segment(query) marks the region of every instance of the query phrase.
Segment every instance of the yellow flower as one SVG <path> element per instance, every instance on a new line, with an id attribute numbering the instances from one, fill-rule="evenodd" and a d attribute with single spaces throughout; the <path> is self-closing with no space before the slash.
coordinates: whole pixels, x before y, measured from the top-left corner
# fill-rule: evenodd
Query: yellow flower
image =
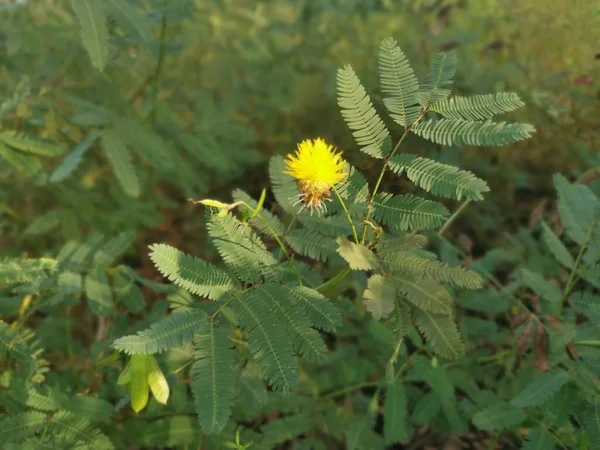
<path id="1" fill-rule="evenodd" d="M 287 169 L 284 173 L 289 174 L 297 180 L 300 191 L 296 204 L 303 203 L 302 209 L 308 207 L 312 213 L 315 208 L 319 213 L 325 210 L 324 200 L 330 201 L 330 191 L 336 184 L 348 177 L 344 170 L 344 163 L 341 157 L 341 153 L 336 153 L 334 147 L 320 138 L 312 140 L 305 140 L 300 143 L 295 154 L 289 154 L 285 161 Z"/>

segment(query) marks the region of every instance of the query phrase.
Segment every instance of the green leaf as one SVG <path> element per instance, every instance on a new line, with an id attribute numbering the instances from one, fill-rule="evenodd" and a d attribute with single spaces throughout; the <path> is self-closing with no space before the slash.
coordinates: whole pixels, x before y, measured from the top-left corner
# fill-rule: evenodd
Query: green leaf
<path id="1" fill-rule="evenodd" d="M 71 152 L 67 155 L 59 166 L 55 169 L 50 178 L 49 181 L 53 183 L 59 182 L 63 180 L 73 172 L 78 167 L 82 160 L 84 154 L 94 143 L 101 135 L 101 133 L 97 131 L 91 131 L 79 144 L 75 146 Z"/>
<path id="2" fill-rule="evenodd" d="M 276 277 L 275 268 L 277 261 L 267 249 L 258 236 L 248 226 L 247 227 L 229 213 L 225 216 L 213 215 L 209 216 L 207 227 L 213 242 L 224 261 L 242 280 L 249 282 L 257 281 L 264 275 L 272 278 Z"/>
<path id="3" fill-rule="evenodd" d="M 464 145 L 481 146 L 498 146 L 505 145 L 520 141 L 530 137 L 535 130 L 532 125 L 519 123 L 493 122 L 489 120 L 483 121 L 474 121 L 470 122 L 461 120 L 451 119 L 443 119 L 435 120 L 431 119 L 426 121 L 422 121 L 416 124 L 412 127 L 412 131 L 419 136 L 438 144 L 448 146 L 460 146 Z"/>
<path id="4" fill-rule="evenodd" d="M 2 442 L 18 442 L 26 438 L 35 434 L 45 426 L 45 415 L 40 412 L 29 411 L 11 416 L 6 418 L 0 419 L 0 438 Z"/>
<path id="5" fill-rule="evenodd" d="M 408 127 L 419 117 L 420 109 L 417 103 L 417 95 L 419 88 L 417 79 L 406 57 L 393 38 L 387 38 L 381 42 L 379 53 L 379 68 L 382 94 L 385 94 L 384 103 L 390 112 L 393 119 L 402 126 Z"/>
<path id="6" fill-rule="evenodd" d="M 151 357 L 147 359 L 148 380 L 148 384 L 155 399 L 162 404 L 166 404 L 168 400 L 170 392 L 169 386 L 166 379 L 155 358 Z"/>
<path id="7" fill-rule="evenodd" d="M 420 397 L 415 406 L 411 419 L 416 425 L 429 425 L 440 410 L 442 405 L 441 401 L 437 393 L 429 392 Z"/>
<path id="8" fill-rule="evenodd" d="M 62 154 L 67 150 L 65 146 L 57 143 L 46 141 L 23 134 L 13 130 L 8 130 L 0 132 L 0 141 L 9 146 L 24 152 L 40 156 L 54 157 Z"/>
<path id="9" fill-rule="evenodd" d="M 97 271 L 87 275 L 85 279 L 85 292 L 89 308 L 92 313 L 97 316 L 107 317 L 111 314 L 114 308 L 114 302 L 108 279 L 104 271 Z"/>
<path id="10" fill-rule="evenodd" d="M 108 131 L 103 134 L 101 145 L 108 161 L 112 168 L 116 178 L 124 192 L 128 195 L 135 198 L 139 197 L 141 190 L 139 180 L 132 161 L 130 152 L 125 144 L 115 132 Z"/>
<path id="11" fill-rule="evenodd" d="M 450 119 L 471 121 L 476 120 L 489 119 L 496 115 L 515 110 L 525 105 L 516 93 L 497 93 L 493 94 L 478 95 L 467 97 L 463 97 L 457 96 L 439 101 L 430 106 L 430 110 L 437 112 L 446 118 Z"/>
<path id="12" fill-rule="evenodd" d="M 523 283 L 541 297 L 553 303 L 561 302 L 562 294 L 558 286 L 548 281 L 540 275 L 523 268 L 522 267 L 519 271 L 520 278 Z"/>
<path id="13" fill-rule="evenodd" d="M 63 400 L 57 390 L 49 389 L 44 386 L 37 386 L 28 382 L 21 382 L 13 381 L 10 386 L 9 395 L 15 400 L 22 404 L 34 409 L 45 411 L 54 411 L 59 409 Z"/>
<path id="14" fill-rule="evenodd" d="M 56 259 L 44 258 L 37 259 L 3 258 L 0 261 L 0 284 L 8 285 L 31 282 L 47 279 L 57 270 L 57 263 Z"/>
<path id="15" fill-rule="evenodd" d="M 269 174 L 273 193 L 278 205 L 282 207 L 287 213 L 296 213 L 299 208 L 293 205 L 298 198 L 299 194 L 298 186 L 296 180 L 291 176 L 285 173 L 286 168 L 284 158 L 280 156 L 275 156 L 270 159 L 269 166 Z"/>
<path id="16" fill-rule="evenodd" d="M 433 365 L 430 359 L 427 358 L 420 355 L 416 355 L 411 358 L 413 368 L 415 371 L 417 376 L 425 382 L 432 390 L 438 394 L 442 401 L 454 401 L 455 392 L 454 387 L 444 368 L 439 365 Z"/>
<path id="17" fill-rule="evenodd" d="M 472 420 L 476 427 L 482 430 L 487 431 L 510 429 L 514 428 L 525 420 L 527 416 L 523 411 L 505 402 L 502 402 L 493 404 L 479 411 L 474 415 Z"/>
<path id="18" fill-rule="evenodd" d="M 196 360 L 191 369 L 192 381 L 191 385 L 195 403 L 195 408 L 199 423 L 206 434 L 217 434 L 221 432 L 230 418 L 234 392 L 235 374 L 234 369 L 235 355 L 229 339 L 230 328 L 222 326 L 218 326 L 211 320 L 205 330 L 199 334 L 196 340 L 194 355 Z"/>
<path id="19" fill-rule="evenodd" d="M 338 251 L 339 247 L 335 240 L 327 236 L 322 235 L 316 232 L 302 229 L 295 229 L 285 235 L 285 240 L 296 253 L 314 259 L 328 263 L 332 263 L 338 265 L 342 264 L 343 260 Z"/>
<path id="20" fill-rule="evenodd" d="M 582 417 L 583 426 L 587 434 L 589 444 L 590 444 L 589 450 L 600 450 L 600 402 L 596 398 L 589 407 L 584 410 Z"/>
<path id="21" fill-rule="evenodd" d="M 431 278 L 417 278 L 407 274 L 397 273 L 393 273 L 391 279 L 397 288 L 409 302 L 421 310 L 437 314 L 446 315 L 450 315 L 452 311 L 452 298 L 449 292 L 441 285 Z"/>
<path id="22" fill-rule="evenodd" d="M 562 372 L 550 372 L 544 373 L 535 379 L 532 383 L 527 386 L 515 397 L 510 401 L 511 405 L 518 407 L 530 407 L 539 405 L 547 401 L 561 389 L 566 384 L 570 381 L 569 373 L 560 371 Z"/>
<path id="23" fill-rule="evenodd" d="M 115 131 L 125 143 L 137 153 L 138 157 L 152 165 L 159 173 L 171 172 L 174 168 L 178 160 L 177 153 L 161 135 L 148 126 L 128 117 L 119 117 L 114 120 Z"/>
<path id="24" fill-rule="evenodd" d="M 339 246 L 337 251 L 349 265 L 352 270 L 370 270 L 375 269 L 378 265 L 376 258 L 372 251 L 367 248 L 366 246 L 357 244 L 348 240 L 345 236 L 337 237 L 336 241 Z"/>
<path id="25" fill-rule="evenodd" d="M 152 422 L 147 430 L 143 435 L 144 448 L 185 448 L 198 441 L 200 434 L 191 417 L 189 416 L 176 415 L 157 420 Z"/>
<path id="26" fill-rule="evenodd" d="M 555 448 L 552 437 L 551 433 L 544 428 L 538 427 L 531 431 L 528 436 L 525 443 L 521 446 L 521 450 L 554 450 Z"/>
<path id="27" fill-rule="evenodd" d="M 384 426 L 383 431 L 386 445 L 390 445 L 399 442 L 405 444 L 409 442 L 412 433 L 408 421 L 408 409 L 406 393 L 404 387 L 404 380 L 400 378 L 396 380 L 393 384 L 388 385 L 385 397 L 383 414 Z"/>
<path id="28" fill-rule="evenodd" d="M 97 428 L 93 427 L 90 422 L 70 412 L 62 410 L 57 412 L 51 417 L 47 419 L 47 426 L 46 430 L 48 435 L 58 436 L 63 448 L 72 448 L 76 446 L 80 447 L 93 449 L 112 450 L 114 446 L 108 437 L 100 432 Z"/>
<path id="29" fill-rule="evenodd" d="M 337 73 L 337 82 L 338 102 L 342 115 L 348 126 L 353 132 L 354 137 L 363 152 L 375 158 L 384 158 L 391 150 L 391 142 L 389 133 L 383 122 L 377 113 L 369 97 L 356 74 L 350 65 L 346 65 L 343 69 L 339 69 Z"/>
<path id="30" fill-rule="evenodd" d="M 114 407 L 107 401 L 102 399 L 86 396 L 74 396 L 64 405 L 64 409 L 90 421 L 103 421 L 109 419 L 112 415 L 114 411 Z"/>
<path id="31" fill-rule="evenodd" d="M 572 256 L 564 245 L 560 240 L 548 226 L 545 222 L 541 221 L 542 233 L 542 238 L 544 242 L 549 249 L 561 264 L 562 264 L 569 269 L 573 268 L 574 260 Z"/>
<path id="32" fill-rule="evenodd" d="M 147 367 L 149 358 L 145 355 L 141 355 L 133 354 L 130 360 L 131 368 L 130 390 L 131 400 L 131 406 L 136 413 L 144 409 L 148 402 L 149 398 L 148 367 Z"/>
<path id="33" fill-rule="evenodd" d="M 435 55 L 434 59 L 423 86 L 419 90 L 417 96 L 419 103 L 423 108 L 427 108 L 431 105 L 443 100 L 451 94 L 448 88 L 453 82 L 456 70 L 456 56 L 455 52 L 443 53 L 443 52 Z"/>
<path id="34" fill-rule="evenodd" d="M 247 289 L 231 303 L 242 330 L 248 337 L 248 343 L 250 351 L 258 364 L 262 369 L 266 378 L 274 389 L 286 393 L 292 390 L 298 382 L 297 365 L 293 357 L 292 343 L 284 327 L 274 326 L 279 320 L 278 316 L 273 314 L 271 301 L 262 290 L 254 289 Z"/>
<path id="35" fill-rule="evenodd" d="M 572 240 L 581 245 L 587 244 L 588 234 L 592 229 L 591 237 L 600 238 L 600 227 L 598 226 L 600 221 L 600 201 L 587 186 L 581 184 L 571 185 L 561 174 L 555 174 L 553 178 L 555 188 L 558 193 L 558 206 L 560 218 L 564 225 L 566 233 Z"/>
<path id="36" fill-rule="evenodd" d="M 398 252 L 384 255 L 384 261 L 395 271 L 411 274 L 417 277 L 425 276 L 430 277 L 438 281 L 450 283 L 459 286 L 470 289 L 480 289 L 483 285 L 483 278 L 476 272 L 467 270 L 462 267 L 450 267 L 444 263 L 433 259 L 423 258 L 411 252 Z"/>
<path id="37" fill-rule="evenodd" d="M 399 237 L 393 237 L 386 234 L 383 234 L 376 246 L 377 253 L 380 257 L 384 257 L 384 259 L 398 252 L 406 252 L 420 249 L 427 244 L 427 238 L 422 235 L 410 233 Z"/>
<path id="38" fill-rule="evenodd" d="M 107 12 L 116 19 L 117 22 L 127 31 L 149 46 L 152 42 L 152 36 L 150 27 L 148 21 L 145 20 L 127 0 L 104 0 L 107 7 Z"/>
<path id="39" fill-rule="evenodd" d="M 131 230 L 124 231 L 109 240 L 95 252 L 92 262 L 92 270 L 100 270 L 105 269 L 111 266 L 134 244 L 136 237 L 136 233 Z"/>
<path id="40" fill-rule="evenodd" d="M 393 311 L 396 294 L 396 289 L 393 283 L 389 279 L 377 274 L 371 276 L 368 280 L 368 286 L 364 293 L 364 298 L 363 302 L 367 310 L 372 314 L 375 319 L 379 320 L 388 316 Z"/>
<path id="41" fill-rule="evenodd" d="M 326 349 L 323 339 L 317 331 L 311 328 L 311 322 L 304 312 L 301 304 L 289 302 L 290 295 L 288 291 L 276 284 L 270 283 L 266 283 L 261 286 L 256 288 L 261 294 L 263 299 L 268 305 L 271 311 L 275 312 L 278 317 L 278 321 L 279 326 L 284 327 L 287 335 L 291 341 L 295 352 L 310 361 L 316 361 L 322 356 Z"/>
<path id="42" fill-rule="evenodd" d="M 459 200 L 464 198 L 473 201 L 482 200 L 484 192 L 489 192 L 489 188 L 486 182 L 478 178 L 470 172 L 461 170 L 455 167 L 411 154 L 400 154 L 394 156 L 389 163 L 391 169 L 399 175 L 405 172 L 408 178 L 419 187 L 437 196 Z"/>
<path id="43" fill-rule="evenodd" d="M 589 319 L 595 323 L 600 323 L 600 297 L 591 292 L 574 292 L 569 298 L 569 302 L 573 310 L 584 315 Z"/>
<path id="44" fill-rule="evenodd" d="M 148 355 L 158 353 L 173 348 L 178 348 L 191 341 L 195 334 L 201 332 L 207 325 L 206 315 L 202 310 L 196 309 L 191 309 L 178 313 L 174 314 L 153 324 L 149 329 L 139 332 L 135 335 L 126 336 L 116 339 L 111 346 L 117 350 L 131 355 L 140 354 Z"/>
<path id="45" fill-rule="evenodd" d="M 150 246 L 151 251 L 150 258 L 159 271 L 171 281 L 177 285 L 196 295 L 209 298 L 213 300 L 219 299 L 226 293 L 232 290 L 235 286 L 233 281 L 227 273 L 198 258 L 191 256 L 165 244 L 155 244 Z"/>
<path id="46" fill-rule="evenodd" d="M 300 286 L 289 289 L 290 295 L 294 297 L 310 321 L 312 326 L 323 331 L 334 332 L 336 328 L 342 325 L 342 320 L 340 312 L 332 302 L 316 290 L 303 286 Z"/>
<path id="47" fill-rule="evenodd" d="M 97 0 L 75 0 L 73 3 L 73 9 L 81 27 L 81 34 L 84 45 L 88 53 L 93 66 L 102 72 L 106 64 L 108 56 L 108 33 L 106 15 L 102 3 Z"/>
<path id="48" fill-rule="evenodd" d="M 462 342 L 460 334 L 452 318 L 448 316 L 432 314 L 426 311 L 420 310 L 416 310 L 414 316 L 417 327 L 426 338 L 428 343 L 432 346 L 435 352 L 442 357 L 450 359 L 456 359 L 464 353 L 464 346 Z"/>
<path id="49" fill-rule="evenodd" d="M 424 199 L 408 194 L 394 196 L 390 194 L 382 193 L 378 193 L 372 205 L 375 207 L 373 215 L 375 219 L 394 228 L 406 231 L 408 230 L 415 231 L 434 229 L 440 227 L 445 221 L 449 215 L 447 208 L 436 202 Z"/>

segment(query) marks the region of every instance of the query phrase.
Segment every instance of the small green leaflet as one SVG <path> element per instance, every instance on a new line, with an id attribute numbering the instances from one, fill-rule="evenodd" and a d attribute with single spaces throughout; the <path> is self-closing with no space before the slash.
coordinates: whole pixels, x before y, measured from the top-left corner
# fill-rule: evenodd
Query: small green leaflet
<path id="1" fill-rule="evenodd" d="M 392 384 L 388 386 L 384 403 L 384 438 L 387 445 L 389 445 L 397 442 L 408 443 L 412 434 L 408 419 L 408 411 L 407 398 L 404 386 L 404 382 L 401 377 Z"/>
<path id="2" fill-rule="evenodd" d="M 511 405 L 505 402 L 501 402 L 489 406 L 481 410 L 474 415 L 472 419 L 473 422 L 477 428 L 487 431 L 500 430 L 513 427 L 519 424 L 525 420 L 527 416 L 522 410 Z"/>
<path id="3" fill-rule="evenodd" d="M 561 241 L 554 233 L 546 223 L 542 221 L 541 223 L 542 231 L 542 238 L 544 242 L 548 248 L 554 255 L 561 264 L 570 269 L 574 265 L 574 260 L 572 256 Z"/>
<path id="4" fill-rule="evenodd" d="M 342 236 L 336 240 L 339 246 L 338 252 L 348 263 L 351 269 L 356 270 L 371 270 L 377 268 L 377 261 L 373 252 L 366 247 L 349 241 L 346 237 Z"/>
<path id="5" fill-rule="evenodd" d="M 372 314 L 374 318 L 379 320 L 388 316 L 394 310 L 394 302 L 396 295 L 396 288 L 392 282 L 380 275 L 377 274 L 370 277 L 368 281 L 368 287 L 364 293 L 364 304 L 366 309 Z"/>
<path id="6" fill-rule="evenodd" d="M 108 56 L 108 37 L 107 20 L 103 5 L 99 0 L 73 0 L 73 9 L 81 27 L 81 36 L 85 47 L 88 53 L 93 66 L 100 71 L 104 69 Z"/>
<path id="7" fill-rule="evenodd" d="M 101 135 L 102 133 L 98 131 L 91 131 L 80 143 L 73 148 L 73 149 L 55 170 L 50 178 L 50 182 L 60 182 L 73 172 L 81 162 L 84 154 L 94 143 Z"/>
<path id="8" fill-rule="evenodd" d="M 517 396 L 512 399 L 511 404 L 516 407 L 530 407 L 539 405 L 547 401 L 561 389 L 564 385 L 570 381 L 570 378 L 567 372 L 547 372 L 538 377 L 536 380 L 524 388 Z"/>

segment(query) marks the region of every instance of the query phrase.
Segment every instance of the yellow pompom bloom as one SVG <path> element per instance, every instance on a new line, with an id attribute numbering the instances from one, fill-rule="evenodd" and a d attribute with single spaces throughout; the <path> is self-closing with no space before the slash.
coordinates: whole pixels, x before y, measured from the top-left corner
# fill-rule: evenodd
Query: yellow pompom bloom
<path id="1" fill-rule="evenodd" d="M 341 158 L 341 153 L 336 153 L 334 147 L 320 138 L 312 140 L 305 140 L 300 143 L 296 152 L 287 156 L 285 162 L 287 169 L 284 173 L 289 174 L 297 180 L 300 193 L 296 203 L 303 203 L 303 208 L 308 207 L 312 212 L 315 208 L 319 213 L 325 210 L 324 200 L 330 200 L 330 189 L 348 176 L 344 171 L 344 162 Z"/>

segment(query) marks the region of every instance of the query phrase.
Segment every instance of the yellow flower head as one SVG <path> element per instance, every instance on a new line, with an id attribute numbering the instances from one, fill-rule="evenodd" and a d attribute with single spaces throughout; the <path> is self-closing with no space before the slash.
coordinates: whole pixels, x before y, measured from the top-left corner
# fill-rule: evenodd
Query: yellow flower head
<path id="1" fill-rule="evenodd" d="M 325 210 L 324 200 L 330 200 L 330 192 L 333 187 L 348 176 L 344 171 L 344 163 L 341 157 L 341 153 L 336 153 L 334 147 L 328 144 L 321 137 L 313 140 L 305 140 L 300 143 L 295 154 L 289 154 L 285 161 L 287 169 L 284 173 L 289 174 L 297 180 L 301 192 L 296 203 L 302 203 L 311 210 L 315 209 L 320 212 Z"/>

